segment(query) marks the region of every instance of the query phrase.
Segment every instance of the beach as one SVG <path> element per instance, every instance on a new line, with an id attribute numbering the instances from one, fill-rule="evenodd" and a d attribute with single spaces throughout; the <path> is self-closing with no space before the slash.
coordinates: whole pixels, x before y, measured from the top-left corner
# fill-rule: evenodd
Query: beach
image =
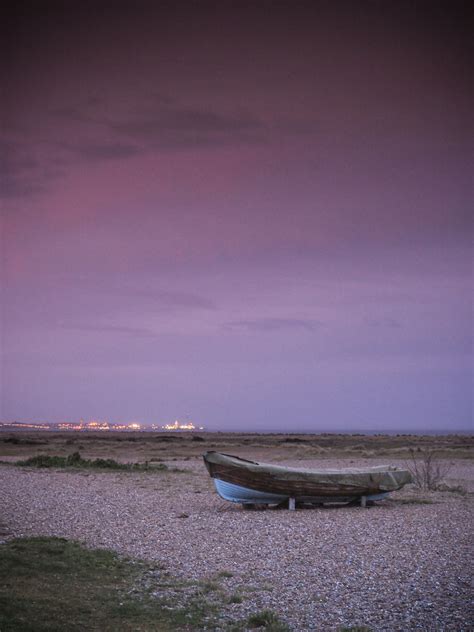
<path id="1" fill-rule="evenodd" d="M 256 610 L 271 609 L 293 630 L 337 630 L 342 627 L 365 626 L 372 630 L 467 630 L 472 624 L 471 580 L 474 465 L 470 459 L 452 457 L 445 491 L 427 491 L 408 486 L 372 507 L 336 507 L 300 508 L 295 512 L 284 510 L 246 511 L 219 498 L 199 456 L 176 457 L 186 440 L 194 452 L 196 442 L 183 438 L 173 450 L 168 449 L 167 472 L 114 472 L 34 469 L 3 465 L 1 471 L 2 538 L 41 535 L 57 536 L 77 540 L 89 546 L 109 548 L 128 556 L 157 561 L 168 573 L 182 579 L 200 580 L 220 576 L 227 592 L 242 595 L 241 603 L 228 604 L 223 611 L 223 624 Z M 360 458 L 353 455 L 310 459 L 288 458 L 285 464 L 306 467 L 359 467 L 388 463 L 403 466 L 404 461 L 385 457 Z M 281 464 L 281 445 L 260 448 L 270 459 L 272 449 Z M 259 451 L 240 447 L 242 457 Z"/>

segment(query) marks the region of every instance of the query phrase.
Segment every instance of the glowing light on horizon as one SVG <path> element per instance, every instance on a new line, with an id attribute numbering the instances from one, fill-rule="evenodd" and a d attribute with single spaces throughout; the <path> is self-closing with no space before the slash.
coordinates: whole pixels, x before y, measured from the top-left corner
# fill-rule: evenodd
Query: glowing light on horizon
<path id="1" fill-rule="evenodd" d="M 152 425 L 141 424 L 137 422 L 125 423 L 115 423 L 104 420 L 92 420 L 87 422 L 82 419 L 78 422 L 45 422 L 41 423 L 13 422 L 0 422 L 0 428 L 46 430 L 79 431 L 148 431 L 194 431 L 196 430 L 205 431 L 205 426 L 197 426 L 192 422 L 181 423 L 179 420 L 164 425 L 150 424 Z"/>
<path id="2" fill-rule="evenodd" d="M 194 422 L 181 423 L 176 419 L 175 422 L 171 424 L 167 424 L 161 427 L 164 430 L 174 431 L 179 430 L 184 430 L 193 431 L 197 429 L 202 430 L 204 429 L 203 425 L 198 428 L 192 423 Z"/>

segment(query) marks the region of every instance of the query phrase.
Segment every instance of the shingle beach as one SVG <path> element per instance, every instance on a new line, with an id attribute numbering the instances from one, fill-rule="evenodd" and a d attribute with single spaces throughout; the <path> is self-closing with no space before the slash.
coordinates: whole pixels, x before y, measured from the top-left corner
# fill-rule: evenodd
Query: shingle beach
<path id="1" fill-rule="evenodd" d="M 474 465 L 466 461 L 458 462 L 451 468 L 450 479 L 463 485 L 469 493 L 421 492 L 408 488 L 373 507 L 313 508 L 291 512 L 283 510 L 247 511 L 219 499 L 200 460 L 172 463 L 186 472 L 142 473 L 114 473 L 36 470 L 5 465 L 0 470 L 0 522 L 4 539 L 21 536 L 52 535 L 78 540 L 90 546 L 110 548 L 125 555 L 159 561 L 169 572 L 181 578 L 203 579 L 221 572 L 226 589 L 246 595 L 241 604 L 228 604 L 225 616 L 238 619 L 256 609 L 272 608 L 294 630 L 336 630 L 343 626 L 365 625 L 374 630 L 471 630 L 474 623 L 472 600 L 472 544 Z M 345 465 L 340 461 L 327 461 L 327 468 Z M 305 468 L 317 465 L 305 461 Z"/>

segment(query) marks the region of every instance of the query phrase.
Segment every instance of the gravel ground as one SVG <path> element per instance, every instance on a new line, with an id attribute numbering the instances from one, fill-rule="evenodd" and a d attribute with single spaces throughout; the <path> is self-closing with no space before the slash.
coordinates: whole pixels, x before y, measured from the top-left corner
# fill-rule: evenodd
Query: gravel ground
<path id="1" fill-rule="evenodd" d="M 474 630 L 474 617 L 471 585 L 474 464 L 460 460 L 451 468 L 449 484 L 467 487 L 469 494 L 447 492 L 419 493 L 409 487 L 376 506 L 365 509 L 357 507 L 301 509 L 297 511 L 273 510 L 249 512 L 218 498 L 201 462 L 189 461 L 171 464 L 189 470 L 185 473 L 104 473 L 36 470 L 2 465 L 0 472 L 0 537 L 50 535 L 77 539 L 92 546 L 108 547 L 125 554 L 160 561 L 175 576 L 200 579 L 225 571 L 233 576 L 220 579 L 227 592 L 241 592 L 244 603 L 228 605 L 228 615 L 239 619 L 256 610 L 271 608 L 296 631 L 336 630 L 343 626 L 365 625 L 374 630 Z M 348 461 L 326 461 L 327 467 L 349 466 Z M 364 466 L 367 462 L 351 460 L 350 466 Z M 304 467 L 322 465 L 305 461 Z"/>

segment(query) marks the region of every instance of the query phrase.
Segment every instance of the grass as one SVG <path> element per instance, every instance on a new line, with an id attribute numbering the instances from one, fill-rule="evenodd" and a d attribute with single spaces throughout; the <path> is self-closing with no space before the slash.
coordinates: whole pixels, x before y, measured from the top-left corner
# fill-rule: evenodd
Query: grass
<path id="1" fill-rule="evenodd" d="M 285 624 L 281 622 L 277 615 L 273 611 L 267 610 L 263 610 L 263 611 L 255 613 L 249 616 L 246 622 L 247 627 L 251 629 L 264 628 L 268 631 L 275 632 L 285 632 L 289 631 L 289 627 Z"/>
<path id="2" fill-rule="evenodd" d="M 215 579 L 201 582 L 179 580 L 171 577 L 157 565 L 121 557 L 111 551 L 87 549 L 78 543 L 61 538 L 18 538 L 0 546 L 0 631 L 5 632 L 107 632 L 150 632 L 154 631 L 169 632 L 221 629 L 235 632 L 261 627 L 270 632 L 285 632 L 290 629 L 279 620 L 276 614 L 270 611 L 256 612 L 243 621 L 223 622 L 221 615 L 226 605 L 240 602 L 226 594 Z"/>
<path id="3" fill-rule="evenodd" d="M 139 451 L 141 460 L 145 461 L 162 457 L 167 461 L 174 457 L 181 459 L 188 457 L 200 459 L 203 447 L 229 453 L 235 453 L 248 458 L 265 461 L 295 459 L 299 453 L 302 459 L 338 457 L 362 458 L 364 451 L 374 457 L 395 458 L 399 461 L 409 459 L 411 449 L 415 449 L 417 458 L 422 453 L 417 450 L 435 450 L 442 459 L 457 460 L 471 458 L 474 452 L 474 437 L 470 435 L 440 435 L 436 436 L 339 434 L 327 433 L 312 435 L 299 434 L 287 435 L 283 434 L 265 435 L 238 433 L 199 433 L 204 442 L 194 439 L 192 434 L 171 435 L 164 433 L 143 432 L 139 433 L 102 432 L 18 431 L 9 430 L 7 434 L 0 431 L 0 455 L 26 458 L 32 454 L 31 448 L 40 443 L 47 444 L 46 453 L 64 456 L 70 453 L 70 446 L 74 445 L 79 450 L 86 449 L 90 458 L 107 456 L 121 461 L 134 460 Z"/>
<path id="4" fill-rule="evenodd" d="M 166 464 L 162 463 L 150 466 L 148 462 L 143 463 L 121 463 L 109 458 L 84 459 L 79 452 L 75 452 L 67 456 L 59 456 L 37 455 L 24 460 L 15 461 L 15 465 L 42 468 L 74 468 L 91 469 L 110 470 L 133 471 L 161 470 L 165 471 L 169 470 Z M 175 469 L 172 471 L 179 471 Z"/>
<path id="5" fill-rule="evenodd" d="M 125 631 L 146 629 L 156 621 L 161 624 L 163 630 L 172 629 L 166 612 L 148 597 L 140 599 L 131 596 L 130 591 L 143 568 L 119 557 L 110 551 L 86 549 L 76 543 L 59 538 L 29 538 L 14 540 L 0 547 L 0 631 L 5 632 L 51 632 L 88 630 L 92 631 L 121 629 Z"/>
<path id="6" fill-rule="evenodd" d="M 229 624 L 225 629 L 229 632 L 248 632 L 248 630 L 265 630 L 265 632 L 290 632 L 290 627 L 279 619 L 277 614 L 270 610 L 264 610 L 252 614 L 245 620 L 233 624 Z M 231 603 L 241 603 L 237 601 Z"/>
<path id="7" fill-rule="evenodd" d="M 10 436 L 1 439 L 4 443 L 8 443 L 16 445 L 29 445 L 27 446 L 36 445 L 47 445 L 48 441 L 40 440 L 42 439 L 30 438 L 26 437 L 26 438 L 14 436 Z"/>
<path id="8" fill-rule="evenodd" d="M 461 495 L 461 496 L 465 496 L 469 495 L 467 490 L 464 486 L 460 485 L 449 485 L 442 483 L 437 486 L 436 492 L 437 491 L 448 492 Z"/>
<path id="9" fill-rule="evenodd" d="M 426 505 L 439 504 L 434 501 L 434 500 L 423 498 L 400 498 L 393 501 L 394 503 L 404 505 Z"/>

